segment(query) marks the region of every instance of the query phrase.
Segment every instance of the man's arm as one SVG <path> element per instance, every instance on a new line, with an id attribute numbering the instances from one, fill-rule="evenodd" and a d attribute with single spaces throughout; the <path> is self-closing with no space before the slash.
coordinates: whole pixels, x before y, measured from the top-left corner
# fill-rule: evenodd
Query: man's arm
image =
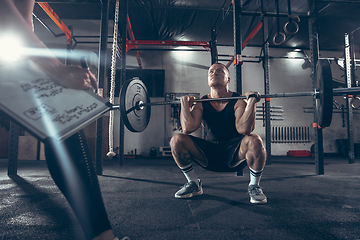
<path id="1" fill-rule="evenodd" d="M 238 101 L 235 106 L 235 118 L 236 118 L 235 122 L 237 131 L 241 134 L 248 135 L 255 129 L 256 109 L 256 103 L 261 99 L 259 98 L 252 97 L 246 100 L 238 100 Z M 261 96 L 257 93 L 253 92 L 248 92 L 246 95 L 248 96 L 252 94 L 256 94 L 257 96 Z"/>
<path id="2" fill-rule="evenodd" d="M 97 88 L 97 82 L 94 74 L 91 73 L 88 69 L 84 69 L 78 66 L 66 66 L 59 61 L 36 35 L 33 33 L 32 29 L 31 16 L 35 0 L 16 0 L 15 3 L 11 0 L 0 0 L 0 38 L 9 33 L 15 34 L 18 38 L 22 40 L 25 48 L 37 50 L 31 52 L 42 53 L 38 55 L 26 56 L 34 62 L 45 72 L 52 76 L 56 82 L 66 87 L 78 89 L 88 89 L 92 87 Z"/>
<path id="3" fill-rule="evenodd" d="M 202 120 L 202 105 L 199 101 L 197 104 L 193 105 L 193 100 L 196 99 L 192 96 L 185 96 L 181 98 L 181 106 L 180 119 L 183 133 L 185 134 L 189 134 L 199 128 Z"/>

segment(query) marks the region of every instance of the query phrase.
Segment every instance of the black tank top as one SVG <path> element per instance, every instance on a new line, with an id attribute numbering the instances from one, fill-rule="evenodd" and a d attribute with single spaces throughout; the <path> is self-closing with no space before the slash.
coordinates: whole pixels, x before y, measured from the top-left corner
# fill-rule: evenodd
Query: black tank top
<path id="1" fill-rule="evenodd" d="M 229 101 L 223 110 L 219 112 L 214 109 L 210 102 L 202 102 L 203 110 L 203 115 L 202 117 L 204 121 L 205 133 L 205 140 L 214 141 L 224 141 L 228 140 L 242 136 L 242 135 L 237 132 L 235 124 L 235 114 L 234 107 L 238 99 L 234 99 Z M 233 91 L 232 97 L 241 96 Z M 206 95 L 201 98 L 206 99 L 209 97 Z"/>

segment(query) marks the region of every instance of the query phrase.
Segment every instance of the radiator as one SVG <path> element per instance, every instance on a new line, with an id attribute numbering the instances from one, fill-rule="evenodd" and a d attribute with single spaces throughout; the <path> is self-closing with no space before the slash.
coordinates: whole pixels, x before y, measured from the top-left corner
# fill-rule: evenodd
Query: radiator
<path id="1" fill-rule="evenodd" d="M 306 143 L 311 141 L 310 132 L 310 127 L 296 126 L 298 127 L 288 126 L 272 126 L 271 131 L 272 129 L 271 136 L 271 142 L 274 143 Z"/>

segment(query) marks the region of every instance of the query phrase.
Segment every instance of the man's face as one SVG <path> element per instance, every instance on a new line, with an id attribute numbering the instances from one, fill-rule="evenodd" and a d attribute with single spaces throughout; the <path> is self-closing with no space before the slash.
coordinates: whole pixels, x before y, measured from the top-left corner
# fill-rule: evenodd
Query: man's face
<path id="1" fill-rule="evenodd" d="M 226 86 L 230 81 L 228 70 L 227 71 L 226 67 L 221 64 L 217 64 L 215 63 L 209 68 L 208 73 L 208 84 L 211 88 L 212 87 Z"/>

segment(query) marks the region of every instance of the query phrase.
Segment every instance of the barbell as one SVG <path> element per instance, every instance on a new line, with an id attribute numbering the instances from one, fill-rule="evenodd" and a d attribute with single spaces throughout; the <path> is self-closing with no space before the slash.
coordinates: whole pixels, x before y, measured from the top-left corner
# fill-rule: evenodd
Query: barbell
<path id="1" fill-rule="evenodd" d="M 180 101 L 150 102 L 150 98 L 146 86 L 139 78 L 135 77 L 125 82 L 120 91 L 120 105 L 112 105 L 112 109 L 119 109 L 124 123 L 128 130 L 132 132 L 141 132 L 145 130 L 150 120 L 151 112 L 151 106 L 167 105 L 176 104 L 180 104 Z M 261 98 L 265 98 L 302 97 L 309 96 L 316 97 L 316 106 L 315 111 L 317 112 L 318 120 L 318 126 L 323 128 L 331 125 L 333 110 L 333 96 L 351 93 L 360 93 L 360 87 L 332 89 L 332 75 L 329 61 L 325 59 L 319 59 L 316 66 L 315 87 L 315 91 L 305 92 L 281 93 L 261 95 Z M 202 99 L 195 99 L 194 102 L 217 101 L 229 101 L 241 99 L 246 99 L 246 96 L 236 96 L 236 97 Z"/>

